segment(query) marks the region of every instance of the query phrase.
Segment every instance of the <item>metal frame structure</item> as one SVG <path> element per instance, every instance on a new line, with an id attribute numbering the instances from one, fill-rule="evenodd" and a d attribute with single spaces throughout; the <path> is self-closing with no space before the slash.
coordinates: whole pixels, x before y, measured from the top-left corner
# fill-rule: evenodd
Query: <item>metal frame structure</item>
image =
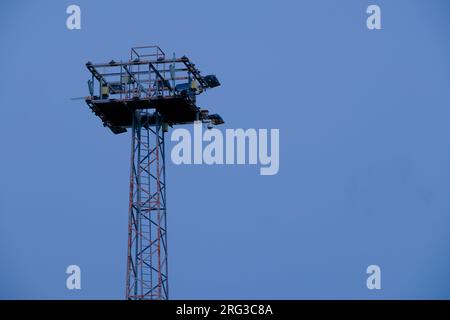
<path id="1" fill-rule="evenodd" d="M 148 110 L 143 111 L 135 111 L 132 129 L 132 140 L 130 186 L 127 268 L 127 290 L 126 295 L 128 299 L 168 299 L 168 285 L 166 200 L 164 132 L 162 126 L 161 118 L 158 114 L 154 127 L 149 124 Z"/>
<path id="2" fill-rule="evenodd" d="M 223 120 L 216 114 L 209 114 L 209 110 L 203 110 L 196 106 L 196 96 L 202 93 L 206 90 L 221 85 L 214 75 L 203 76 L 193 63 L 186 57 L 167 59 L 163 51 L 157 46 L 131 48 L 130 61 L 123 61 L 117 62 L 112 60 L 108 63 L 93 64 L 89 61 L 86 65 L 92 76 L 88 82 L 90 94 L 85 100 L 93 112 L 102 120 L 104 125 L 112 130 L 116 135 L 125 132 L 132 126 L 133 111 L 137 109 L 159 109 L 165 123 L 169 125 L 192 123 L 197 120 L 215 124 L 222 124 Z"/>
<path id="3" fill-rule="evenodd" d="M 130 179 L 126 294 L 126 298 L 132 300 L 169 299 L 167 248 L 167 230 L 165 164 L 165 154 L 164 135 L 170 126 L 201 121 L 209 126 L 224 123 L 220 116 L 199 108 L 196 104 L 196 96 L 211 88 L 221 85 L 214 75 L 203 76 L 191 61 L 186 57 L 166 59 L 164 52 L 157 46 L 132 47 L 129 61 L 94 64 L 89 61 L 86 65 L 91 74 L 88 84 L 90 95 L 84 99 L 90 108 L 114 134 L 119 134 L 131 129 L 131 166 Z"/>

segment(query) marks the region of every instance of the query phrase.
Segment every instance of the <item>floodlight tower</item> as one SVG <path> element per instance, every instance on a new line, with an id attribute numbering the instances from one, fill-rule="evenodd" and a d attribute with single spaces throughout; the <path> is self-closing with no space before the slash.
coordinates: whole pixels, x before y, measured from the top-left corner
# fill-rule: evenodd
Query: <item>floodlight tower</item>
<path id="1" fill-rule="evenodd" d="M 84 99 L 90 108 L 114 134 L 119 134 L 131 129 L 131 165 L 130 176 L 127 269 L 126 299 L 168 299 L 167 227 L 166 205 L 165 154 L 164 135 L 171 126 L 202 121 L 210 126 L 224 123 L 220 116 L 199 108 L 196 103 L 196 96 L 211 88 L 221 85 L 214 75 L 202 76 L 196 66 L 185 56 L 168 58 L 158 46 L 132 47 L 129 60 L 117 62 L 113 60 L 109 62 L 96 64 L 89 62 L 85 64 L 92 76 L 88 83 L 90 95 Z"/>

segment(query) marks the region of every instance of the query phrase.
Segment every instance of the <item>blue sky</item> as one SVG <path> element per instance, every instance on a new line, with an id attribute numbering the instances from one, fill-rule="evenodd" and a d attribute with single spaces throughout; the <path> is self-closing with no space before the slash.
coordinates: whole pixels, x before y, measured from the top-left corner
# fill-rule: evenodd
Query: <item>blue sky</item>
<path id="1" fill-rule="evenodd" d="M 1 42 L 0 115 L 3 120 L 0 129 L 0 298 L 77 299 L 124 299 L 125 281 L 130 136 L 110 134 L 82 101 L 70 98 L 88 95 L 86 63 L 126 59 L 131 46 L 157 44 L 168 53 L 187 54 L 204 73 L 216 73 L 223 85 L 199 97 L 199 104 L 221 114 L 226 122 L 223 128 L 280 128 L 280 172 L 274 176 L 261 176 L 256 166 L 176 166 L 167 161 L 170 298 L 238 298 L 309 299 L 450 298 L 449 258 L 450 188 L 450 79 L 448 2 L 443 0 L 354 1 L 223 1 L 129 1 L 125 2 L 89 1 L 10 1 L 2 3 L 0 14 Z M 65 268 L 72 263 L 82 267 L 82 291 L 67 291 Z M 65 26 L 67 5 L 78 4 L 82 12 L 82 30 L 69 31 Z M 382 291 L 367 290 L 365 269 L 375 263 L 382 269 Z M 370 31 L 366 28 L 367 5 L 378 4 L 382 12 L 382 30 Z"/>

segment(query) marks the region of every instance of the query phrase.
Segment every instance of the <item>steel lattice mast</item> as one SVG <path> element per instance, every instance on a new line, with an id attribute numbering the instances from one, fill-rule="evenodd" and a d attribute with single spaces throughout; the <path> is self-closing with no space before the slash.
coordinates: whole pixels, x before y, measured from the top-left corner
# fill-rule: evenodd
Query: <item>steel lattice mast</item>
<path id="1" fill-rule="evenodd" d="M 148 110 L 143 111 L 135 111 L 132 129 L 132 140 L 130 186 L 128 241 L 127 276 L 126 297 L 130 299 L 168 299 L 168 281 L 166 215 L 165 163 L 164 134 L 160 115 L 155 113 L 156 122 L 153 127 L 148 121 L 149 117 Z"/>
<path id="2" fill-rule="evenodd" d="M 222 124 L 223 120 L 220 116 L 199 108 L 196 104 L 196 97 L 207 89 L 219 86 L 219 82 L 214 75 L 202 76 L 193 63 L 186 57 L 166 59 L 164 52 L 157 46 L 131 48 L 130 61 L 118 62 L 113 60 L 108 63 L 93 64 L 89 61 L 86 65 L 92 76 L 88 83 L 90 95 L 84 99 L 91 109 L 113 133 L 119 134 L 131 129 L 131 166 L 130 179 L 126 295 L 126 299 L 168 299 L 169 295 L 168 281 L 166 192 L 164 135 L 170 126 L 201 121 L 210 125 Z"/>

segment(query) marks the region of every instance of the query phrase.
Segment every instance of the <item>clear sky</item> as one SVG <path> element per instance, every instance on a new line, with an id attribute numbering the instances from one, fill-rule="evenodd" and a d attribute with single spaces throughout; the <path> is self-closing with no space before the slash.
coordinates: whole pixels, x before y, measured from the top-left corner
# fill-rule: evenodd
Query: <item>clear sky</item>
<path id="1" fill-rule="evenodd" d="M 88 95 L 86 63 L 126 59 L 131 46 L 157 44 L 168 53 L 187 54 L 204 73 L 215 73 L 223 85 L 199 97 L 199 104 L 221 114 L 227 123 L 222 128 L 280 128 L 280 172 L 274 176 L 261 176 L 256 166 L 176 166 L 167 160 L 170 298 L 338 298 L 450 298 L 450 125 L 450 40 L 449 2 L 444 0 L 260 1 L 128 1 L 2 1 L 0 13 L 0 118 L 0 298 L 124 299 L 125 290 L 130 136 L 116 136 L 102 126 L 83 101 L 70 98 Z M 67 291 L 65 270 L 72 263 L 82 267 L 82 290 Z M 72 3 L 82 7 L 82 30 L 66 29 L 66 7 Z M 382 269 L 382 291 L 366 289 L 366 268 L 375 263 Z M 382 30 L 371 31 L 366 28 L 367 5 L 378 4 L 382 11 Z"/>

